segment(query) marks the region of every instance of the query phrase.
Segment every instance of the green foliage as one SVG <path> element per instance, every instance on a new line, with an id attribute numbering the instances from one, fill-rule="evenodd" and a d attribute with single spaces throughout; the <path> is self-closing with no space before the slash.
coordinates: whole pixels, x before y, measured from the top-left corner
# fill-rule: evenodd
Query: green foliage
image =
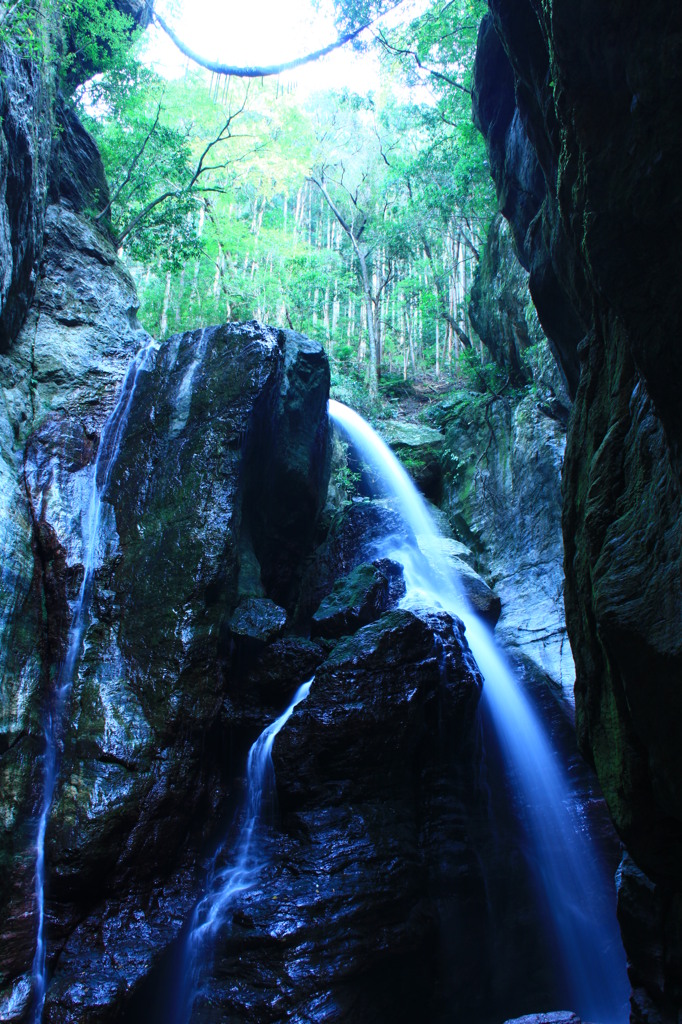
<path id="1" fill-rule="evenodd" d="M 383 84 L 376 94 L 362 97 L 348 90 L 318 94 L 303 102 L 274 82 L 246 87 L 240 82 L 197 75 L 169 84 L 126 59 L 79 91 L 79 102 L 103 154 L 113 200 L 105 214 L 137 279 L 144 325 L 156 335 L 227 320 L 257 319 L 296 329 L 324 343 L 337 376 L 335 384 L 357 408 L 371 380 L 371 356 L 388 375 L 454 374 L 463 346 L 470 344 L 466 302 L 475 264 L 494 206 L 481 141 L 471 122 L 470 89 L 477 18 L 484 4 L 471 0 L 437 0 L 426 14 L 399 32 L 382 33 Z M 346 28 L 376 12 L 380 3 L 340 2 L 339 24 Z M 95 4 L 100 0 L 67 0 Z"/>
<path id="2" fill-rule="evenodd" d="M 334 361 L 331 367 L 331 382 L 330 391 L 331 397 L 356 410 L 369 419 L 373 418 L 374 411 L 369 401 L 366 381 L 363 375 L 359 373 L 355 367 L 338 363 Z"/>
<path id="3" fill-rule="evenodd" d="M 481 362 L 480 353 L 470 348 L 463 353 L 458 366 L 460 378 L 465 386 L 473 391 L 498 397 L 511 391 L 510 379 L 508 370 L 494 362 Z"/>
<path id="4" fill-rule="evenodd" d="M 66 47 L 59 63 L 60 76 L 64 86 L 70 91 L 94 74 L 118 68 L 127 61 L 132 41 L 134 25 L 132 18 L 118 10 L 110 0 L 51 0 L 62 24 Z"/>
<path id="5" fill-rule="evenodd" d="M 336 16 L 336 23 L 340 34 L 354 30 L 360 26 L 374 22 L 380 15 L 389 11 L 398 5 L 399 0 L 334 0 L 334 5 Z M 315 6 L 319 7 L 319 0 L 313 0 Z M 360 42 L 355 46 L 362 46 Z"/>
<path id="6" fill-rule="evenodd" d="M 132 18 L 118 10 L 110 0 L 10 0 L 0 14 L 0 45 L 6 45 L 22 56 L 53 67 L 65 92 L 70 93 L 82 82 L 94 74 L 116 68 L 127 60 L 134 36 L 134 24 Z"/>
<path id="7" fill-rule="evenodd" d="M 156 263 L 161 271 L 180 271 L 187 261 L 201 256 L 202 246 L 196 230 L 196 219 L 204 210 L 207 196 L 224 190 L 230 178 L 228 150 L 232 120 L 238 116 L 239 106 L 231 112 L 220 111 L 220 117 L 210 104 L 203 125 L 198 122 L 206 107 L 204 86 L 187 82 L 182 88 L 165 82 L 155 73 L 132 61 L 88 84 L 80 96 L 83 117 L 100 148 L 111 185 L 112 202 L 107 215 L 120 245 L 125 241 L 127 255 L 132 261 L 147 265 Z"/>
<path id="8" fill-rule="evenodd" d="M 45 48 L 45 31 L 42 23 L 42 12 L 40 6 L 32 0 L 18 0 L 7 4 L 4 10 L 0 12 L 0 46 L 8 46 L 23 56 L 36 60 L 42 56 Z"/>

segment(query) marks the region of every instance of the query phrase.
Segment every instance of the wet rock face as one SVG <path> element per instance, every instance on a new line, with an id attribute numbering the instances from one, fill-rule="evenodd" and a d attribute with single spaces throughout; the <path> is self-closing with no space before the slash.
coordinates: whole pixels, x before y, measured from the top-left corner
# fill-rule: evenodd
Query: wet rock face
<path id="1" fill-rule="evenodd" d="M 277 392 L 272 398 L 270 410 L 250 440 L 254 456 L 255 472 L 246 482 L 245 504 L 254 551 L 260 563 L 263 584 L 277 601 L 290 609 L 295 603 L 300 587 L 302 560 L 311 548 L 318 519 L 325 500 L 331 461 L 331 451 L 326 409 L 329 387 L 329 369 L 324 352 L 318 344 L 292 331 L 282 332 L 284 364 Z"/>
<path id="2" fill-rule="evenodd" d="M 0 948 L 0 971 L 4 979 L 18 976 L 30 965 L 35 938 L 33 887 L 36 800 L 41 788 L 42 717 L 56 666 L 63 652 L 71 617 L 70 605 L 81 579 L 80 513 L 84 500 L 84 485 L 95 457 L 101 429 L 132 355 L 146 337 L 135 318 L 136 301 L 133 286 L 106 239 L 70 210 L 54 205 L 47 209 L 45 245 L 36 302 L 9 353 L 0 357 L 0 390 L 4 411 L 0 421 L 0 650 L 0 810 L 4 827 L 1 840 L 0 902 L 4 924 Z"/>
<path id="3" fill-rule="evenodd" d="M 547 415 L 546 407 L 533 395 L 512 399 L 461 391 L 434 410 L 434 420 L 444 429 L 448 459 L 445 466 L 447 488 L 444 508 L 454 529 L 476 552 L 477 568 L 484 573 L 496 593 L 497 610 L 479 584 L 469 592 L 473 604 L 496 628 L 496 636 L 520 668 L 539 680 L 548 680 L 569 703 L 573 701 L 574 668 L 566 631 L 564 607 L 563 552 L 561 529 L 561 474 L 565 445 L 565 430 L 561 422 Z"/>
<path id="4" fill-rule="evenodd" d="M 22 324 L 37 284 L 37 265 L 42 249 L 42 238 L 45 210 L 44 194 L 47 187 L 47 174 L 52 142 L 53 117 L 52 106 L 54 89 L 30 62 L 21 60 L 6 48 L 0 51 L 0 352 L 6 352 Z"/>
<path id="5" fill-rule="evenodd" d="M 60 968 L 47 1000 L 50 1020 L 68 1020 L 77 1003 L 81 1013 L 112 1013 L 178 930 L 194 880 L 185 867 L 228 798 L 247 740 L 269 719 L 293 673 L 310 672 L 325 656 L 314 643 L 283 636 L 287 615 L 267 594 L 243 508 L 259 477 L 254 437 L 282 456 L 281 435 L 297 437 L 292 478 L 319 482 L 314 504 L 303 495 L 300 502 L 311 520 L 280 564 L 291 577 L 315 527 L 314 510 L 323 502 L 328 464 L 326 402 L 328 377 L 318 368 L 321 349 L 303 339 L 255 324 L 201 330 L 171 340 L 158 352 L 154 366 L 140 374 L 128 422 L 103 506 L 89 624 L 68 708 L 60 775 L 47 833 L 50 960 L 59 952 Z M 111 410 L 114 376 L 145 334 L 130 328 L 124 290 L 113 298 L 106 287 L 121 277 L 117 264 L 76 216 L 61 209 L 54 214 L 53 270 L 46 282 L 43 321 L 31 337 L 27 382 L 22 373 L 23 335 L 12 352 L 13 387 L 6 390 L 19 438 L 39 421 L 26 442 L 22 467 L 11 452 L 21 486 L 36 567 L 23 585 L 35 646 L 32 650 L 12 617 L 8 618 L 9 654 L 3 686 L 19 688 L 12 704 L 24 718 L 6 723 L 8 739 L 20 735 L 3 756 L 6 833 L 1 856 L 25 869 L 2 877 L 7 936 L 22 922 L 22 942 L 0 943 L 7 954 L 0 967 L 8 979 L 30 968 L 35 931 L 32 901 L 32 808 L 40 791 L 41 718 L 66 640 L 73 602 L 82 578 L 83 528 L 105 412 Z M 102 351 L 87 346 L 88 332 L 96 322 L 100 346 L 117 315 L 128 324 L 112 346 L 103 381 Z M 270 479 L 272 506 L 257 524 L 266 542 L 268 525 L 292 507 Z M 177 894 L 175 916 L 148 911 L 151 891 L 160 885 L 157 898 L 167 907 L 169 892 Z M 68 245 L 80 239 L 99 269 L 79 275 L 78 250 Z M 73 978 L 81 972 L 86 957 L 98 982 L 76 994 Z M 30 356 L 40 346 L 43 327 L 53 346 L 32 367 Z M 124 962 L 117 951 L 124 931 L 128 951 Z M 92 961 L 91 935 L 104 936 Z M 287 387 L 300 401 L 291 410 L 286 399 Z"/>
<path id="6" fill-rule="evenodd" d="M 528 308 L 530 301 L 527 282 L 528 276 L 520 264 L 510 240 L 508 222 L 498 213 L 489 230 L 481 261 L 476 270 L 468 311 L 472 325 L 497 364 L 508 370 L 511 382 L 516 385 L 530 382 L 529 368 L 524 365 L 524 352 L 539 341 L 542 335 Z"/>
<path id="7" fill-rule="evenodd" d="M 429 499 L 435 503 L 439 502 L 442 496 L 442 453 L 444 438 L 440 432 L 422 424 L 396 420 L 383 425 L 381 433 L 383 439 L 394 452 L 420 491 Z"/>
<path id="8" fill-rule="evenodd" d="M 354 633 L 358 628 L 375 620 L 405 593 L 405 586 L 400 565 L 387 559 L 380 559 L 371 564 L 360 565 L 347 576 L 337 581 L 331 593 L 324 599 L 312 618 L 311 634 L 327 638 L 336 638 Z"/>
<path id="9" fill-rule="evenodd" d="M 531 272 L 531 288 L 543 325 L 554 342 L 576 396 L 564 470 L 564 521 L 567 623 L 577 663 L 576 708 L 581 746 L 594 761 L 614 820 L 634 860 L 658 888 L 661 959 L 658 977 L 628 929 L 624 928 L 636 998 L 633 1013 L 636 1021 L 675 1019 L 682 1002 L 682 976 L 675 937 L 680 931 L 682 801 L 679 744 L 682 611 L 679 594 L 682 551 L 680 532 L 680 450 L 682 427 L 679 278 L 682 199 L 679 183 L 682 70 L 676 57 L 682 36 L 682 11 L 662 2 L 640 5 L 559 1 L 516 4 L 495 0 L 482 32 L 477 73 L 478 118 L 489 139 L 491 160 L 505 214 L 510 216 L 519 252 Z M 543 185 L 523 212 L 508 199 L 526 168 L 540 169 Z"/>
<path id="10" fill-rule="evenodd" d="M 512 11 L 504 0 L 490 2 L 490 15 L 484 18 L 479 31 L 473 103 L 475 120 L 486 138 L 492 175 L 497 188 L 500 210 L 510 223 L 519 259 L 530 275 L 529 288 L 542 326 L 564 372 L 571 394 L 575 391 L 579 374 L 577 346 L 588 329 L 589 313 L 583 273 L 572 264 L 570 248 L 556 199 L 560 136 L 550 83 L 549 58 L 542 27 L 536 15 L 534 0 L 526 0 Z"/>
<path id="11" fill-rule="evenodd" d="M 196 1020 L 269 1020 L 405 1021 L 446 1019 L 454 997 L 463 1008 L 477 995 L 472 979 L 481 977 L 483 881 L 467 821 L 475 788 L 474 723 L 481 681 L 465 643 L 461 625 L 444 615 L 423 620 L 407 612 L 390 612 L 339 643 L 316 674 L 310 693 L 278 736 L 273 751 L 282 824 L 272 841 L 272 863 L 254 888 L 237 899 L 218 943 L 210 976 L 195 1009 Z"/>
<path id="12" fill-rule="evenodd" d="M 337 580 L 341 580 L 352 570 L 365 563 L 372 563 L 384 553 L 387 538 L 394 537 L 401 541 L 414 541 L 413 535 L 396 510 L 386 501 L 360 500 L 347 505 L 334 513 L 322 543 L 316 549 L 305 569 L 299 605 L 296 611 L 296 619 L 306 625 L 301 628 L 307 628 L 312 616 L 316 613 L 322 601 L 330 595 Z"/>
<path id="13" fill-rule="evenodd" d="M 108 201 L 109 193 L 100 156 L 92 140 L 58 90 L 56 83 L 46 76 L 42 68 L 0 46 L 0 353 L 6 353 L 16 338 L 35 295 L 43 249 L 48 205 L 63 202 L 71 211 L 102 210 Z"/>

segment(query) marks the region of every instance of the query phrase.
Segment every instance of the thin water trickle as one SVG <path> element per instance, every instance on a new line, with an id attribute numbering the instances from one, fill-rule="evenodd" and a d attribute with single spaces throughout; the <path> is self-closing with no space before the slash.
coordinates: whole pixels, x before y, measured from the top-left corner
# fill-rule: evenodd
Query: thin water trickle
<path id="1" fill-rule="evenodd" d="M 158 344 L 151 337 L 138 351 L 128 367 L 116 405 L 104 425 L 92 474 L 90 496 L 83 526 L 83 577 L 73 608 L 65 658 L 58 671 L 52 704 L 46 711 L 44 722 L 45 748 L 43 756 L 43 787 L 36 839 L 35 892 L 38 922 L 35 953 L 32 966 L 33 1023 L 40 1024 L 47 991 L 47 968 L 45 930 L 45 839 L 47 824 L 57 782 L 64 713 L 71 689 L 88 619 L 93 577 L 97 562 L 99 533 L 102 504 L 119 450 L 130 411 L 140 372 L 149 368 L 153 353 L 158 349 Z"/>
<path id="2" fill-rule="evenodd" d="M 407 592 L 402 604 L 408 607 L 438 607 L 450 612 L 464 620 L 469 645 L 484 677 L 484 701 L 504 756 L 516 808 L 531 844 L 540 889 L 561 960 L 557 973 L 557 988 L 565 987 L 573 1002 L 572 1009 L 594 1024 L 623 1024 L 628 1018 L 628 984 L 615 911 L 615 894 L 578 808 L 578 801 L 540 719 L 523 688 L 495 644 L 491 630 L 474 614 L 457 582 L 447 570 L 447 560 L 439 555 L 441 536 L 414 484 L 388 447 L 357 413 L 331 399 L 328 412 L 381 480 L 416 537 L 418 548 L 393 539 L 391 549 L 379 552 L 403 564 Z"/>
<path id="3" fill-rule="evenodd" d="M 261 834 L 265 805 L 269 794 L 274 793 L 274 771 L 271 754 L 275 738 L 291 716 L 296 706 L 308 697 L 313 678 L 298 688 L 286 710 L 260 734 L 249 750 L 246 769 L 246 793 L 243 814 L 234 851 L 228 864 L 219 867 L 218 863 L 224 851 L 223 845 L 218 849 L 209 872 L 205 894 L 195 907 L 186 940 L 183 961 L 182 993 L 176 1001 L 176 1024 L 183 1024 L 190 1019 L 194 1003 L 200 991 L 202 962 L 218 932 L 224 924 L 227 912 L 238 894 L 253 887 L 266 863 L 266 854 Z"/>

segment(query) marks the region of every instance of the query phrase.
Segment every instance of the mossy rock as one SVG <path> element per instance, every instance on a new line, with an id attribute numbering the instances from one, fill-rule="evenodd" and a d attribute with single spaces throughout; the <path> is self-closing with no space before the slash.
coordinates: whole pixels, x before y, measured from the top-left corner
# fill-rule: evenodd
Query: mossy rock
<path id="1" fill-rule="evenodd" d="M 247 598 L 241 602 L 231 618 L 230 625 L 230 631 L 236 637 L 266 643 L 280 635 L 286 623 L 287 615 L 285 610 L 268 598 Z"/>
<path id="2" fill-rule="evenodd" d="M 388 559 L 382 559 L 370 564 L 359 565 L 350 573 L 336 582 L 332 591 L 322 602 L 313 616 L 310 634 L 331 639 L 354 633 L 359 628 L 376 620 L 405 593 L 405 586 L 400 565 Z"/>
<path id="3" fill-rule="evenodd" d="M 391 448 L 423 494 L 436 502 L 440 501 L 442 486 L 442 473 L 441 456 L 445 440 L 444 436 L 436 429 L 420 424 L 404 421 L 393 421 L 381 427 L 382 437 Z"/>

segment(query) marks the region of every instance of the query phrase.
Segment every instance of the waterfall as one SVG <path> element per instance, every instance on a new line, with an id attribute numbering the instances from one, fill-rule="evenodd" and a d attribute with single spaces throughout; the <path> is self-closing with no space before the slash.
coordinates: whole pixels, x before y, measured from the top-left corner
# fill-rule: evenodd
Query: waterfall
<path id="1" fill-rule="evenodd" d="M 35 875 L 35 892 L 38 920 L 36 946 L 32 967 L 33 1006 L 32 1019 L 37 1024 L 41 1020 L 47 986 L 45 923 L 45 839 L 47 824 L 58 777 L 60 747 L 63 734 L 65 712 L 88 619 L 94 571 L 97 563 L 99 531 L 102 504 L 119 451 L 137 385 L 139 373 L 149 368 L 152 355 L 159 347 L 150 337 L 136 354 L 128 367 L 115 407 L 104 424 L 92 475 L 90 495 L 83 525 L 83 578 L 73 607 L 65 657 L 58 670 L 54 695 L 44 719 L 45 748 L 42 760 L 43 784 L 35 847 L 36 860 Z"/>
<path id="2" fill-rule="evenodd" d="M 405 544 L 380 552 L 403 564 L 407 592 L 402 604 L 408 607 L 437 607 L 457 615 L 465 623 L 467 640 L 484 678 L 484 706 L 494 726 L 514 793 L 516 810 L 526 832 L 539 878 L 535 880 L 542 895 L 553 934 L 547 938 L 555 943 L 561 958 L 560 975 L 573 1002 L 572 1009 L 594 1024 L 623 1024 L 628 1018 L 627 1000 L 629 989 L 615 911 L 615 898 L 577 805 L 577 800 L 536 710 L 495 644 L 491 630 L 473 613 L 456 579 L 447 572 L 446 560 L 439 556 L 441 536 L 414 484 L 388 447 L 359 415 L 334 400 L 329 400 L 329 416 L 347 435 L 398 505 L 401 514 L 416 536 L 419 548 Z"/>
<path id="3" fill-rule="evenodd" d="M 176 1000 L 176 1019 L 178 1024 L 189 1020 L 195 1000 L 200 990 L 201 958 L 210 952 L 210 945 L 225 922 L 226 915 L 236 896 L 254 885 L 266 863 L 266 855 L 261 833 L 267 796 L 274 793 L 274 771 L 271 754 L 275 738 L 291 716 L 296 706 L 309 695 L 312 679 L 299 686 L 286 710 L 273 722 L 264 729 L 249 750 L 246 768 L 246 791 L 243 814 L 233 854 L 226 865 L 219 867 L 218 863 L 224 852 L 224 843 L 217 852 L 209 872 L 205 894 L 195 907 L 185 942 L 181 983 L 182 993 Z"/>

